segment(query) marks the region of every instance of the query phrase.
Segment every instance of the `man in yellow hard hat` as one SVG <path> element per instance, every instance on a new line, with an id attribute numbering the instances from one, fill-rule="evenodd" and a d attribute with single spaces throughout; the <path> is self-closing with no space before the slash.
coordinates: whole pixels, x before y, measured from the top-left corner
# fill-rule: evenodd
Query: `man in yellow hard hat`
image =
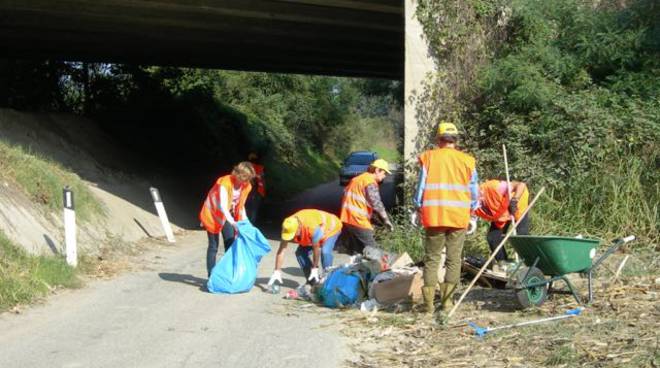
<path id="1" fill-rule="evenodd" d="M 420 168 L 419 181 L 414 203 L 425 231 L 424 281 L 423 294 L 427 313 L 433 313 L 435 292 L 438 284 L 438 274 L 443 250 L 446 246 L 446 271 L 444 283 L 439 284 L 443 310 L 451 307 L 453 294 L 460 279 L 461 257 L 465 235 L 476 230 L 476 217 L 470 217 L 478 206 L 479 192 L 475 158 L 456 149 L 459 132 L 454 124 L 442 121 L 439 125 L 437 136 L 438 147 L 424 152 L 419 157 Z"/>
<path id="2" fill-rule="evenodd" d="M 275 269 L 267 285 L 271 286 L 277 281 L 282 284 L 281 269 L 283 261 L 283 252 L 288 247 L 288 242 L 293 241 L 299 245 L 295 253 L 299 264 L 308 282 L 313 283 L 318 282 L 320 278 L 319 271 L 319 264 L 325 269 L 332 266 L 334 246 L 342 228 L 342 224 L 338 217 L 325 211 L 313 209 L 303 209 L 288 217 L 282 222 L 281 242 L 276 255 Z M 313 255 L 310 261 L 310 251 Z"/>
<path id="3" fill-rule="evenodd" d="M 368 171 L 353 178 L 345 188 L 342 203 L 340 218 L 343 224 L 342 237 L 349 249 L 349 253 L 362 253 L 365 247 L 378 247 L 374 237 L 374 230 L 371 222 L 373 211 L 378 214 L 387 228 L 393 230 L 393 225 L 388 216 L 380 196 L 379 185 L 390 172 L 388 162 L 382 159 L 376 159 L 370 165 Z"/>

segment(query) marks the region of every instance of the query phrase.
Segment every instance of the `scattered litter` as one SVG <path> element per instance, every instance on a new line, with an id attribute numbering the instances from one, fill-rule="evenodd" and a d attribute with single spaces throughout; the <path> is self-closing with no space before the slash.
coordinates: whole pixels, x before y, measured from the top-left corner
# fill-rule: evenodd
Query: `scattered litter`
<path id="1" fill-rule="evenodd" d="M 310 285 L 305 284 L 293 289 L 288 291 L 284 298 L 285 299 L 297 300 L 312 301 L 313 297 L 313 293 Z"/>
<path id="2" fill-rule="evenodd" d="M 376 299 L 370 299 L 366 301 L 365 301 L 360 304 L 360 311 L 363 312 L 369 312 L 376 311 L 379 309 L 380 305 Z"/>
<path id="3" fill-rule="evenodd" d="M 273 283 L 272 285 L 267 288 L 267 292 L 273 294 L 279 294 L 280 292 L 280 287 L 277 283 Z"/>

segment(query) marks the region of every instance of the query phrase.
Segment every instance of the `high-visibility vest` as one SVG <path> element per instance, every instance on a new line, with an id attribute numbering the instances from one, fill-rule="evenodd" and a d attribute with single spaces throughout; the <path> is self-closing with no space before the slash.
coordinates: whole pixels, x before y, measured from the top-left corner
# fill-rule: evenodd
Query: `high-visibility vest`
<path id="1" fill-rule="evenodd" d="M 497 180 L 489 180 L 480 185 L 481 207 L 476 210 L 475 214 L 483 219 L 492 223 L 498 228 L 503 228 L 507 222 L 511 220 L 511 215 L 508 210 L 509 202 L 510 201 L 508 191 L 502 195 L 499 191 L 501 181 Z M 529 196 L 529 191 L 525 188 L 518 202 L 517 210 L 513 217 L 519 221 L 523 213 L 528 206 Z"/>
<path id="2" fill-rule="evenodd" d="M 421 221 L 424 228 L 434 227 L 467 228 L 470 216 L 471 195 L 469 185 L 476 165 L 474 157 L 452 148 L 438 148 L 423 152 L 419 158 L 420 163 L 426 172 L 426 177 L 421 206 Z"/>
<path id="3" fill-rule="evenodd" d="M 323 234 L 320 240 L 321 247 L 327 239 L 335 235 L 341 231 L 342 225 L 338 217 L 330 213 L 324 211 L 313 209 L 305 209 L 297 212 L 293 215 L 299 222 L 300 226 L 299 234 L 294 237 L 293 241 L 301 246 L 313 246 L 313 234 L 319 226 L 322 228 Z"/>
<path id="4" fill-rule="evenodd" d="M 220 187 L 225 188 L 227 195 L 227 201 L 226 205 L 232 212 L 236 221 L 242 220 L 242 212 L 248 195 L 252 187 L 249 182 L 244 183 L 240 189 L 240 194 L 238 202 L 232 207 L 232 194 L 236 178 L 232 175 L 227 175 L 219 178 L 208 193 L 201 210 L 199 214 L 199 218 L 204 228 L 209 232 L 215 234 L 220 233 L 226 221 L 226 219 L 220 208 Z"/>
<path id="5" fill-rule="evenodd" d="M 266 195 L 264 177 L 263 179 L 264 173 L 264 166 L 259 164 L 253 163 L 251 163 L 256 175 L 255 176 L 255 182 L 257 191 L 263 198 Z"/>
<path id="6" fill-rule="evenodd" d="M 340 218 L 342 222 L 348 224 L 365 229 L 373 229 L 371 222 L 371 218 L 373 210 L 366 197 L 366 188 L 370 185 L 377 184 L 373 174 L 366 172 L 353 178 L 345 188 L 342 203 Z"/>

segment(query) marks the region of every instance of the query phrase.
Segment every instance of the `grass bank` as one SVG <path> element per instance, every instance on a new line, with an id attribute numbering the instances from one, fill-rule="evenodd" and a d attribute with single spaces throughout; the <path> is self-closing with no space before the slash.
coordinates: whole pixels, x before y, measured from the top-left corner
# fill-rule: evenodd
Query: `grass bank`
<path id="1" fill-rule="evenodd" d="M 62 191 L 65 186 L 69 186 L 75 194 L 77 217 L 82 221 L 88 221 L 95 217 L 104 215 L 105 211 L 101 203 L 97 200 L 79 177 L 75 174 L 69 172 L 55 162 L 46 158 L 38 156 L 19 147 L 0 141 L 0 178 L 13 182 L 27 194 L 31 201 L 48 211 L 58 211 L 62 209 Z"/>
<path id="2" fill-rule="evenodd" d="M 59 287 L 72 288 L 80 287 L 82 283 L 76 275 L 76 271 L 72 267 L 68 266 L 62 257 L 31 256 L 21 248 L 10 241 L 4 234 L 0 231 L 0 312 L 10 309 L 15 305 L 31 303 L 47 294 L 52 290 Z"/>

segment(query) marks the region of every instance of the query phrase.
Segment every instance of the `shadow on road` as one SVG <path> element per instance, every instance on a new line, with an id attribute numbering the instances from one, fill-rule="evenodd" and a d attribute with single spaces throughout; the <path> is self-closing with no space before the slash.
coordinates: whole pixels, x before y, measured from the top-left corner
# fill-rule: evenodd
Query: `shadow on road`
<path id="1" fill-rule="evenodd" d="M 189 285 L 197 287 L 203 291 L 207 291 L 206 282 L 207 284 L 207 279 L 200 278 L 189 274 L 165 273 L 159 273 L 159 277 L 165 281 L 178 282 Z"/>
<path id="2" fill-rule="evenodd" d="M 300 277 L 304 277 L 304 275 L 302 271 L 299 267 L 284 267 L 283 269 L 282 267 L 282 272 L 289 275 L 294 276 Z"/>
<path id="3" fill-rule="evenodd" d="M 257 278 L 255 284 L 255 286 L 259 288 L 262 292 L 267 292 L 268 290 L 267 284 L 269 280 L 269 278 L 261 277 L 263 278 Z M 283 283 L 279 286 L 286 288 L 294 289 L 301 285 L 297 282 L 283 277 Z"/>

